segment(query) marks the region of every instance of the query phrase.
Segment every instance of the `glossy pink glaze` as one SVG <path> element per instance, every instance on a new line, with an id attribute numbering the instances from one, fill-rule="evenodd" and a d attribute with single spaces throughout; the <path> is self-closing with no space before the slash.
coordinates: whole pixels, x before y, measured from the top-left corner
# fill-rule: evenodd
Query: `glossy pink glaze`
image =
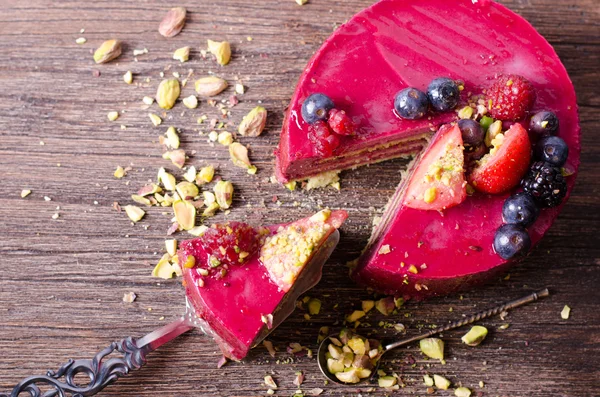
<path id="1" fill-rule="evenodd" d="M 226 275 L 222 278 L 213 274 L 206 276 L 201 276 L 198 269 L 210 269 L 206 263 L 208 255 L 201 244 L 202 237 L 182 242 L 178 254 L 183 273 L 186 294 L 197 314 L 206 324 L 208 333 L 212 335 L 226 357 L 236 360 L 244 358 L 267 326 L 262 320 L 262 316 L 276 313 L 286 294 L 270 278 L 268 271 L 258 258 L 258 253 L 254 255 L 242 266 L 229 266 Z M 345 221 L 347 215 L 346 211 L 334 211 L 327 222 L 332 226 L 330 234 Z M 323 263 L 301 272 L 298 279 L 315 276 L 319 279 Z M 196 261 L 196 267 L 189 269 L 183 266 L 189 255 L 193 255 Z M 274 225 L 268 227 L 273 235 L 280 225 Z M 198 279 L 203 279 L 204 287 L 198 286 Z M 283 318 L 272 320 L 277 325 Z M 300 223 L 306 222 L 306 218 L 295 222 Z"/>
<path id="2" fill-rule="evenodd" d="M 394 94 L 409 85 L 424 90 L 432 79 L 441 75 L 465 81 L 464 95 L 481 93 L 497 75 L 512 73 L 522 75 L 532 83 L 538 93 L 533 112 L 545 109 L 554 111 L 560 119 L 559 135 L 569 144 L 570 152 L 567 167 L 576 173 L 567 179 L 570 194 L 579 165 L 580 130 L 574 89 L 565 69 L 550 44 L 524 19 L 503 6 L 488 0 L 383 0 L 358 14 L 334 33 L 310 61 L 293 96 L 281 135 L 280 149 L 277 153 L 279 180 L 284 181 L 290 177 L 287 170 L 294 168 L 294 162 L 315 159 L 307 134 L 308 128 L 299 115 L 302 103 L 307 96 L 315 92 L 322 92 L 330 96 L 338 107 L 346 111 L 360 127 L 362 133 L 354 138 L 345 138 L 340 153 L 360 147 L 371 147 L 382 140 L 394 140 L 455 119 L 453 113 L 434 115 L 430 120 L 414 121 L 397 119 L 392 110 Z M 418 297 L 445 294 L 470 287 L 475 283 L 486 281 L 510 264 L 493 253 L 492 240 L 496 229 L 502 224 L 501 207 L 506 195 L 490 196 L 477 194 L 458 206 L 442 213 L 404 208 L 388 208 L 394 213 L 381 238 L 363 255 L 352 277 L 359 283 L 390 294 Z M 560 211 L 561 207 L 543 210 L 539 219 L 529 230 L 534 244 L 544 235 Z M 408 284 L 403 283 L 409 264 L 427 265 L 416 274 L 408 273 Z M 393 252 L 378 256 L 379 247 L 388 243 Z"/>
<path id="3" fill-rule="evenodd" d="M 325 93 L 333 99 L 337 107 L 346 111 L 362 131 L 355 137 L 342 137 L 342 145 L 335 154 L 342 155 L 346 152 L 373 147 L 381 143 L 427 131 L 455 118 L 453 113 L 432 115 L 431 119 L 418 121 L 402 120 L 394 115 L 393 100 L 396 93 L 409 85 L 424 90 L 432 79 L 439 76 L 446 76 L 465 81 L 463 96 L 470 92 L 479 94 L 496 74 L 511 73 L 521 74 L 533 83 L 538 92 L 537 109 L 551 108 L 557 112 L 562 125 L 561 136 L 566 138 L 572 153 L 570 162 L 576 169 L 579 162 L 579 129 L 575 95 L 572 85 L 564 68 L 551 46 L 522 18 L 501 5 L 487 0 L 384 0 L 364 10 L 336 30 L 311 59 L 301 77 L 289 107 L 282 131 L 277 157 L 276 175 L 281 182 L 311 176 L 315 171 L 309 166 L 319 159 L 307 137 L 308 127 L 300 115 L 301 106 L 306 97 L 315 92 Z M 321 172 L 339 168 L 333 163 L 317 167 Z"/>

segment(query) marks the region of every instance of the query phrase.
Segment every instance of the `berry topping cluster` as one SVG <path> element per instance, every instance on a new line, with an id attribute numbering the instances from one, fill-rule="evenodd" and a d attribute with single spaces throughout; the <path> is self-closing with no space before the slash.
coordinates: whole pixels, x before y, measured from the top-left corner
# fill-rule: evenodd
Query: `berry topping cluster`
<path id="1" fill-rule="evenodd" d="M 223 265 L 241 265 L 244 263 L 257 252 L 260 244 L 260 232 L 249 225 L 241 222 L 228 222 L 224 224 L 213 225 L 204 232 L 201 239 L 203 247 L 209 256 L 208 263 L 209 267 L 217 267 Z"/>
<path id="2" fill-rule="evenodd" d="M 487 103 L 490 114 L 495 118 L 501 120 L 519 120 L 525 117 L 533 105 L 536 95 L 533 87 L 530 82 L 523 77 L 518 75 L 505 75 L 498 78 L 486 92 Z"/>
<path id="3" fill-rule="evenodd" d="M 356 131 L 356 126 L 350 117 L 342 110 L 336 108 L 334 102 L 327 95 L 320 93 L 316 93 L 311 95 L 303 102 L 301 111 L 302 117 L 310 126 L 308 138 L 314 145 L 316 152 L 323 156 L 331 156 L 336 148 L 340 145 L 340 136 L 349 135 L 354 135 Z"/>
<path id="4" fill-rule="evenodd" d="M 412 87 L 405 88 L 397 93 L 394 100 L 394 109 L 397 115 L 402 118 L 411 120 L 423 118 L 430 109 L 441 112 L 452 110 L 457 106 L 460 98 L 460 92 L 459 85 L 453 80 L 445 77 L 441 77 L 433 80 L 429 85 L 426 93 Z"/>

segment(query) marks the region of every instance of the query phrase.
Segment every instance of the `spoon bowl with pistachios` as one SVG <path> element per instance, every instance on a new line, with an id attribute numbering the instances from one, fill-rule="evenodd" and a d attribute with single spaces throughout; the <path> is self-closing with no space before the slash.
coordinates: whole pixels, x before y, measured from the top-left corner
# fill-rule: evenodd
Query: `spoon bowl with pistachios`
<path id="1" fill-rule="evenodd" d="M 357 384 L 365 381 L 374 382 L 378 380 L 380 387 L 390 387 L 395 385 L 397 378 L 390 376 L 380 376 L 378 372 L 382 357 L 391 350 L 419 341 L 422 352 L 432 358 L 443 359 L 443 341 L 432 336 L 443 332 L 461 327 L 535 301 L 541 298 L 549 296 L 548 288 L 540 291 L 472 315 L 442 327 L 436 328 L 424 333 L 398 341 L 389 343 L 363 337 L 354 333 L 348 329 L 344 329 L 338 334 L 329 335 L 319 345 L 317 358 L 319 367 L 324 376 L 331 381 L 342 384 Z M 488 331 L 483 327 L 476 326 L 462 338 L 463 342 L 469 345 L 478 345 L 485 337 Z"/>

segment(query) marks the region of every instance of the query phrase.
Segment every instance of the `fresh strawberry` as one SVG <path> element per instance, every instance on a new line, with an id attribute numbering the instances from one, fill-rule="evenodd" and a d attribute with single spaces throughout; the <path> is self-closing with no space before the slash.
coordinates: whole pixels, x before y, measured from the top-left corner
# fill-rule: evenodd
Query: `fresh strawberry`
<path id="1" fill-rule="evenodd" d="M 252 227 L 244 223 L 238 222 L 229 222 L 227 223 L 214 225 L 207 229 L 202 236 L 202 244 L 206 251 L 211 257 L 209 260 L 209 266 L 214 267 L 224 264 L 235 265 L 241 265 L 257 251 L 259 246 L 259 232 Z"/>
<path id="2" fill-rule="evenodd" d="M 466 197 L 466 185 L 464 175 L 464 166 L 463 143 L 461 131 L 457 125 L 444 125 L 438 132 L 429 147 L 424 153 L 420 161 L 413 172 L 407 188 L 407 192 L 404 199 L 404 204 L 411 208 L 426 210 L 442 210 L 462 203 Z"/>
<path id="3" fill-rule="evenodd" d="M 503 134 L 497 135 L 492 141 L 493 146 L 489 153 L 479 160 L 468 175 L 468 179 L 473 188 L 483 193 L 498 194 L 503 193 L 512 189 L 519 185 L 520 181 L 528 169 L 531 158 L 531 146 L 527 132 L 520 123 L 516 123 L 507 131 Z"/>
<path id="4" fill-rule="evenodd" d="M 339 138 L 334 134 L 332 132 L 328 124 L 323 121 L 318 121 L 309 127 L 309 133 L 308 135 L 309 139 L 314 145 L 316 152 L 320 155 L 326 157 L 332 156 L 335 149 L 339 146 L 340 142 Z"/>
<path id="5" fill-rule="evenodd" d="M 339 135 L 354 135 L 355 131 L 355 126 L 353 122 L 349 116 L 343 110 L 333 109 L 329 112 L 329 118 L 328 122 L 331 130 L 335 133 Z"/>
<path id="6" fill-rule="evenodd" d="M 533 87 L 530 82 L 523 77 L 518 75 L 506 75 L 498 78 L 486 92 L 486 104 L 489 108 L 490 113 L 494 118 L 502 120 L 519 120 L 525 117 L 527 113 L 532 107 L 535 100 L 535 92 Z"/>

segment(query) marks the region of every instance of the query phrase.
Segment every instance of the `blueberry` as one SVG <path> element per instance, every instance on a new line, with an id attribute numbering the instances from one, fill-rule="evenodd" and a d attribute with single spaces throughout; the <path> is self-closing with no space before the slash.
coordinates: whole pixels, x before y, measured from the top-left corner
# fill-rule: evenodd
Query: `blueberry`
<path id="1" fill-rule="evenodd" d="M 530 123 L 530 131 L 536 134 L 542 135 L 545 134 L 555 134 L 559 127 L 559 121 L 555 113 L 548 111 L 542 111 L 537 113 L 531 118 Z"/>
<path id="2" fill-rule="evenodd" d="M 464 144 L 470 146 L 477 146 L 483 143 L 485 135 L 483 129 L 479 123 L 471 119 L 462 119 L 458 121 L 458 125 L 461 131 Z"/>
<path id="3" fill-rule="evenodd" d="M 316 93 L 311 95 L 306 99 L 302 105 L 302 116 L 305 121 L 310 124 L 314 124 L 318 121 L 326 121 L 329 115 L 329 111 L 335 107 L 334 103 L 329 97 L 324 94 L 320 93 Z"/>
<path id="4" fill-rule="evenodd" d="M 425 116 L 429 106 L 429 101 L 427 95 L 421 91 L 411 87 L 404 89 L 397 93 L 394 102 L 394 107 L 397 114 L 404 119 L 419 119 Z"/>
<path id="5" fill-rule="evenodd" d="M 509 197 L 504 203 L 502 213 L 504 221 L 509 224 L 515 224 L 527 227 L 533 224 L 539 215 L 539 210 L 532 196 L 526 193 L 522 192 Z"/>
<path id="6" fill-rule="evenodd" d="M 545 136 L 538 141 L 534 150 L 534 154 L 537 160 L 547 162 L 557 167 L 562 167 L 565 163 L 568 157 L 569 149 L 565 141 L 559 137 L 555 136 Z"/>
<path id="7" fill-rule="evenodd" d="M 445 77 L 441 77 L 433 80 L 428 87 L 427 94 L 432 107 L 436 110 L 443 112 L 453 109 L 457 106 L 460 96 L 460 92 L 458 86 L 454 80 Z"/>
<path id="8" fill-rule="evenodd" d="M 528 252 L 531 246 L 531 240 L 525 228 L 519 225 L 510 224 L 506 224 L 498 228 L 495 235 L 493 245 L 495 252 L 501 257 L 506 260 L 512 259 L 516 257 L 523 256 Z"/>

